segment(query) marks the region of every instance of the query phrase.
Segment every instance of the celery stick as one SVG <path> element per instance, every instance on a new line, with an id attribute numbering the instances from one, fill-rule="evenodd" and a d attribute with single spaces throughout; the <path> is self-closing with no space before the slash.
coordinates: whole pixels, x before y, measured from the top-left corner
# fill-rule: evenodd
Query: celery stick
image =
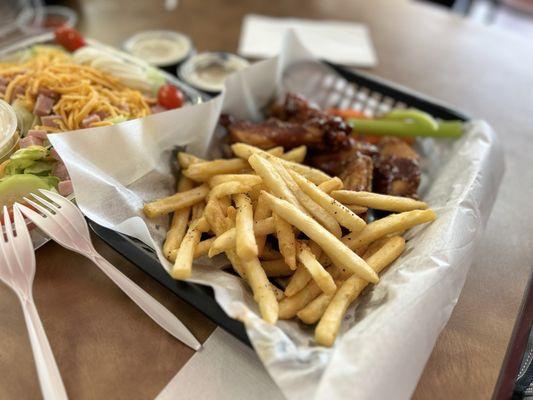
<path id="1" fill-rule="evenodd" d="M 353 119 L 346 121 L 352 126 L 354 134 L 380 135 L 383 136 L 402 136 L 400 137 L 415 136 L 442 137 L 460 137 L 462 134 L 462 122 L 458 121 L 439 121 L 436 129 L 428 129 L 427 125 L 421 125 L 416 123 L 385 120 Z"/>

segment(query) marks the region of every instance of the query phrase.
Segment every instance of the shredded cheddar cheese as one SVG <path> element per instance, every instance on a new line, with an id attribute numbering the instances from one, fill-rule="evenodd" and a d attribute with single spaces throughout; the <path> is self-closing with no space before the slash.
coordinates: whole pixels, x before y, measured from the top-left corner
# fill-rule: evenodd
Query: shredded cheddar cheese
<path id="1" fill-rule="evenodd" d="M 53 132 L 67 131 L 83 128 L 82 121 L 87 117 L 93 114 L 112 118 L 120 115 L 130 119 L 139 118 L 150 114 L 150 105 L 153 101 L 139 91 L 127 87 L 112 76 L 89 66 L 75 64 L 70 55 L 58 49 L 44 46 L 36 46 L 34 50 L 35 54 L 26 61 L 18 63 L 0 63 L 0 77 L 5 79 L 9 82 L 4 93 L 0 93 L 0 97 L 9 103 L 17 100 L 30 111 L 34 110 L 36 100 L 41 90 L 45 89 L 57 94 L 59 98 L 53 107 L 53 114 L 60 116 L 54 121 L 59 126 L 55 127 L 39 125 L 32 128 Z M 102 126 L 113 125 L 110 121 L 104 120 L 92 122 L 89 126 Z"/>

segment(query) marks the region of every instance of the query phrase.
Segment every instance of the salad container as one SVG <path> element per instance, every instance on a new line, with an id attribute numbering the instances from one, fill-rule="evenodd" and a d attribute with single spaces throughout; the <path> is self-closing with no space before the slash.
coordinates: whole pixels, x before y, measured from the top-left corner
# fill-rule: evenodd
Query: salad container
<path id="1" fill-rule="evenodd" d="M 127 67 L 138 71 L 139 75 L 132 77 L 132 84 L 143 87 L 152 88 L 154 95 L 158 87 L 168 83 L 178 88 L 183 94 L 184 106 L 202 103 L 203 98 L 199 91 L 185 84 L 169 73 L 150 65 L 143 60 L 109 46 L 100 43 L 94 40 L 86 39 L 90 49 L 96 51 L 101 60 L 100 65 L 96 68 L 108 73 L 117 66 L 112 64 L 106 60 L 123 63 Z M 0 101 L 0 163 L 8 158 L 18 147 L 20 129 L 17 130 L 17 121 L 16 110 L 5 102 Z M 0 50 L 0 60 L 14 60 L 26 51 L 30 52 L 33 46 L 38 45 L 54 44 L 54 32 L 49 32 L 44 34 L 26 38 Z M 49 240 L 35 229 L 31 229 L 31 234 L 36 249 Z M 92 52 L 86 52 L 85 57 L 92 57 Z M 74 199 L 74 195 L 69 195 L 69 199 Z"/>

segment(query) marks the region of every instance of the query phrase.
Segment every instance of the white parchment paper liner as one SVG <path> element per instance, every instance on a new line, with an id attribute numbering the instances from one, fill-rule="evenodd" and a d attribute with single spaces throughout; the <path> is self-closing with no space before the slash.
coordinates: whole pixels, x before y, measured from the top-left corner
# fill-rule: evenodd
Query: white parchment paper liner
<path id="1" fill-rule="evenodd" d="M 193 268 L 192 281 L 212 286 L 218 302 L 229 315 L 244 321 L 251 341 L 270 374 L 289 399 L 353 398 L 362 399 L 385 398 L 405 399 L 411 395 L 438 336 L 448 319 L 461 291 L 476 243 L 488 218 L 504 169 L 502 150 L 491 128 L 485 122 L 477 121 L 470 124 L 461 140 L 424 140 L 420 146 L 425 158 L 424 175 L 429 184 L 423 197 L 439 215 L 433 224 L 412 229 L 407 235 L 408 241 L 406 252 L 383 275 L 380 283 L 368 290 L 348 312 L 334 347 L 329 349 L 313 345 L 313 329 L 291 321 L 281 321 L 271 327 L 258 317 L 258 310 L 247 287 L 237 278 L 205 262 Z M 217 149 L 213 134 L 221 109 L 242 118 L 261 118 L 260 109 L 279 92 L 282 73 L 289 65 L 312 58 L 290 33 L 284 42 L 284 50 L 278 58 L 264 61 L 234 75 L 227 82 L 225 92 L 207 103 L 159 114 L 117 125 L 48 136 L 65 162 L 73 182 L 78 204 L 86 216 L 100 224 L 137 238 L 155 248 L 163 266 L 168 269 L 170 265 L 161 255 L 161 247 L 169 218 L 152 221 L 145 219 L 141 211 L 142 203 L 174 193 L 175 180 L 171 168 L 172 149 L 187 144 L 187 150 L 202 156 Z"/>

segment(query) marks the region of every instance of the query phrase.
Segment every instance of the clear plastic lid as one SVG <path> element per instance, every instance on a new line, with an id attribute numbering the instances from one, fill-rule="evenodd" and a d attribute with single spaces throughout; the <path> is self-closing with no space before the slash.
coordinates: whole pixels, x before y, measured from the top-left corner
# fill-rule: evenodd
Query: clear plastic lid
<path id="1" fill-rule="evenodd" d="M 214 93 L 222 91 L 226 78 L 233 73 L 246 67 L 250 64 L 243 58 L 231 53 L 221 52 L 209 52 L 195 55 L 186 61 L 179 69 L 179 75 L 182 80 L 191 85 L 201 90 Z"/>
<path id="2" fill-rule="evenodd" d="M 189 37 L 178 32 L 166 30 L 150 30 L 137 33 L 128 39 L 123 46 L 124 50 L 134 56 L 142 59 L 154 66 L 163 67 L 177 64 L 189 56 L 192 50 L 192 43 Z"/>
<path id="3" fill-rule="evenodd" d="M 0 44 L 4 44 L 9 43 L 18 39 L 24 34 L 20 27 L 26 26 L 34 19 L 36 15 L 42 8 L 42 0 L 0 0 Z"/>
<path id="4" fill-rule="evenodd" d="M 9 104 L 2 100 L 0 100 L 0 160 L 4 159 L 12 151 L 18 140 L 18 135 L 16 131 L 17 127 L 17 120 L 15 112 Z"/>
<path id="5" fill-rule="evenodd" d="M 43 0 L 0 0 L 0 46 L 4 46 L 12 44 L 30 36 L 40 33 L 51 31 L 61 25 L 65 25 L 75 26 L 77 19 L 77 13 L 70 8 L 62 6 L 43 6 Z"/>

